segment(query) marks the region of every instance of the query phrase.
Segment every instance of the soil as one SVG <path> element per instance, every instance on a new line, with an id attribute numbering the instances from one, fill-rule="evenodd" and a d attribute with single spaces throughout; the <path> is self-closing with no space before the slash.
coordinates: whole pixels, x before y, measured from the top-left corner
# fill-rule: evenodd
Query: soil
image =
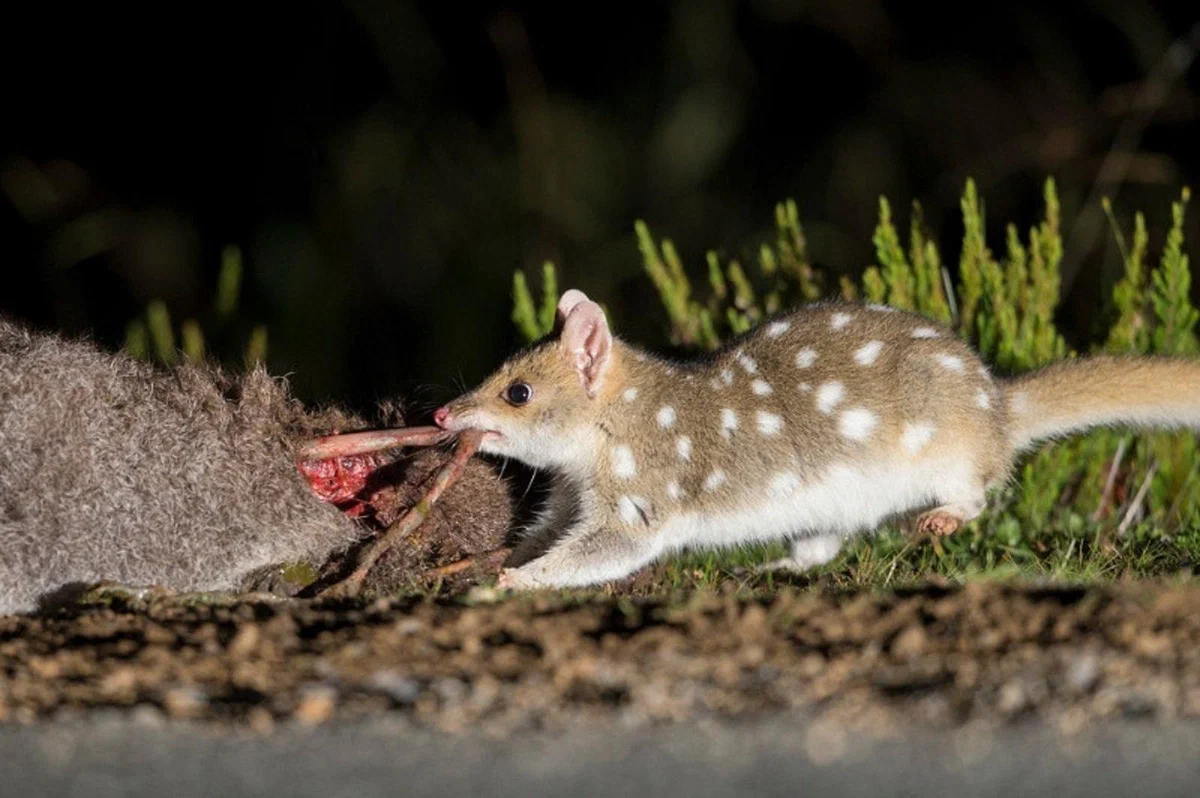
<path id="1" fill-rule="evenodd" d="M 746 720 L 799 715 L 874 731 L 1039 717 L 1071 732 L 1109 717 L 1170 721 L 1200 717 L 1200 586 L 1142 584 L 1092 589 L 1019 587 L 981 582 L 961 588 L 863 594 L 786 590 L 766 599 L 709 593 L 654 600 L 596 593 L 500 597 L 484 588 L 457 599 L 382 599 L 369 602 L 250 601 L 221 605 L 171 599 L 115 599 L 110 606 L 78 608 L 53 615 L 0 617 L 0 718 L 23 723 L 103 708 L 268 731 L 280 723 L 306 725 L 384 715 L 419 728 L 496 734 L 615 723 L 622 727 L 705 718 Z"/>

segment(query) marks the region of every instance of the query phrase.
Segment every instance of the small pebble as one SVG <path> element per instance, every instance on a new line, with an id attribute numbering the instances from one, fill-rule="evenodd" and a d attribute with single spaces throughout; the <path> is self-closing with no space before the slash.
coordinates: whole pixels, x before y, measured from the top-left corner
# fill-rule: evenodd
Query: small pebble
<path id="1" fill-rule="evenodd" d="M 380 670 L 372 674 L 366 682 L 367 688 L 386 695 L 398 705 L 405 706 L 410 705 L 415 702 L 421 691 L 421 686 L 418 681 L 395 670 Z"/>
<path id="2" fill-rule="evenodd" d="M 333 688 L 323 685 L 310 685 L 301 690 L 298 703 L 293 714 L 294 719 L 306 726 L 315 726 L 326 722 L 332 715 L 336 707 L 337 693 Z"/>
<path id="3" fill-rule="evenodd" d="M 202 714 L 208 703 L 208 696 L 199 688 L 188 685 L 173 686 L 164 691 L 162 698 L 162 708 L 170 718 L 191 718 Z"/>

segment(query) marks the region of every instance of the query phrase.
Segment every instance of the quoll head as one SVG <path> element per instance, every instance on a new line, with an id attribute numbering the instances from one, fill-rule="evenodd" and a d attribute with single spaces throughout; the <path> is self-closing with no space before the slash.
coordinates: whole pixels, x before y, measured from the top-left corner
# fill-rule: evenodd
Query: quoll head
<path id="1" fill-rule="evenodd" d="M 574 289 L 564 292 L 558 304 L 554 334 L 515 355 L 471 392 L 435 412 L 434 423 L 446 430 L 482 429 L 486 433 L 481 448 L 484 452 L 508 456 L 538 467 L 565 466 L 590 459 L 594 451 L 594 413 L 613 363 L 613 339 L 603 310 L 582 292 Z"/>

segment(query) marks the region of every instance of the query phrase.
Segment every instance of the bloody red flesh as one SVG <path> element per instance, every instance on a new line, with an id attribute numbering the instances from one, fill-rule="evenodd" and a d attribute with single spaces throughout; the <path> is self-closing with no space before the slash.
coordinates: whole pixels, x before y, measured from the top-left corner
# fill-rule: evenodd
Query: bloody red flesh
<path id="1" fill-rule="evenodd" d="M 360 517 L 377 510 L 375 498 L 384 492 L 368 488 L 373 473 L 387 463 L 389 458 L 377 453 L 402 446 L 430 446 L 449 440 L 450 433 L 435 427 L 415 427 L 332 435 L 305 442 L 298 449 L 297 466 L 317 497 L 333 504 L 351 517 Z M 484 435 L 480 430 L 470 430 L 458 436 L 452 457 L 437 471 L 421 499 L 395 520 L 389 523 L 381 535 L 359 553 L 354 571 L 340 581 L 321 590 L 320 596 L 356 596 L 374 563 L 397 542 L 411 539 L 426 520 L 442 493 L 459 479 L 468 461 L 478 450 Z M 459 569 L 469 567 L 474 561 L 469 557 Z"/>
<path id="2" fill-rule="evenodd" d="M 371 475 L 388 461 L 379 452 L 404 446 L 430 446 L 443 442 L 450 437 L 449 433 L 437 427 L 410 427 L 329 435 L 306 442 L 299 447 L 297 466 L 319 499 L 333 504 L 351 517 L 360 517 L 372 509 L 370 499 L 363 495 Z"/>
<path id="3" fill-rule="evenodd" d="M 368 511 L 368 502 L 361 496 L 372 473 L 385 463 L 384 458 L 369 453 L 318 460 L 303 460 L 298 463 L 298 468 L 309 484 L 315 495 L 323 501 L 333 504 L 348 515 L 357 518 Z"/>

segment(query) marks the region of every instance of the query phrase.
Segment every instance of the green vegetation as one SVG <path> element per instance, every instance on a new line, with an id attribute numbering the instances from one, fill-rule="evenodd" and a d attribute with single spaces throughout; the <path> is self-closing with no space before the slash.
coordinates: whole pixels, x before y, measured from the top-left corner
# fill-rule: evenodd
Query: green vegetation
<path id="1" fill-rule="evenodd" d="M 177 337 L 166 303 L 156 300 L 148 304 L 145 314 L 128 322 L 123 349 L 135 358 L 154 360 L 165 365 L 171 365 L 177 362 L 180 356 L 191 362 L 203 362 L 207 357 L 221 354 L 208 351 L 212 334 L 207 335 L 197 320 L 189 318 L 180 323 Z M 239 248 L 229 246 L 224 249 L 211 314 L 211 331 L 226 337 L 237 316 L 243 272 L 242 257 Z M 246 366 L 265 361 L 268 341 L 266 327 L 260 324 L 253 327 L 245 344 L 240 346 L 242 359 Z"/>
<path id="2" fill-rule="evenodd" d="M 1042 447 L 1022 462 L 1011 485 L 995 493 L 984 516 L 953 537 L 927 543 L 895 529 L 858 541 L 821 572 L 823 578 L 845 586 L 893 586 L 938 576 L 955 580 L 1014 575 L 1084 581 L 1174 573 L 1200 562 L 1200 455 L 1195 434 L 1103 431 Z M 905 247 L 887 200 L 882 198 L 874 241 L 877 263 L 864 272 L 860 286 L 843 279 L 838 294 L 917 312 L 950 326 L 976 346 L 1002 375 L 1016 373 L 1073 355 L 1055 326 L 1054 315 L 1060 300 L 1062 256 L 1061 213 L 1054 181 L 1046 180 L 1043 218 L 1022 237 L 1016 224 L 1006 226 L 1003 256 L 988 248 L 983 201 L 969 180 L 961 201 L 963 236 L 955 285 L 937 245 L 922 228 L 920 205 L 914 204 Z M 642 221 L 634 226 L 646 273 L 662 300 L 670 343 L 698 349 L 714 349 L 727 336 L 745 331 L 784 306 L 811 301 L 825 294 L 823 276 L 811 265 L 793 201 L 776 206 L 776 240 L 761 246 L 753 273 L 711 251 L 706 255 L 707 297 L 700 298 L 671 240 L 657 241 Z M 1157 264 L 1148 265 L 1150 242 L 1144 215 L 1136 213 L 1128 242 L 1109 202 L 1104 203 L 1125 269 L 1112 291 L 1112 322 L 1106 336 L 1088 349 L 1097 352 L 1190 355 L 1198 351 L 1196 327 L 1200 314 L 1190 301 L 1191 280 L 1183 226 L 1188 190 L 1171 207 L 1171 223 Z M 748 565 L 782 553 L 782 549 L 694 554 L 669 564 L 664 575 L 667 585 L 684 586 L 746 577 Z M 518 327 L 529 339 L 550 330 L 553 298 L 548 293 L 536 328 L 531 325 L 533 303 L 521 273 L 516 275 Z M 557 288 L 555 268 L 544 266 L 544 286 Z"/>

